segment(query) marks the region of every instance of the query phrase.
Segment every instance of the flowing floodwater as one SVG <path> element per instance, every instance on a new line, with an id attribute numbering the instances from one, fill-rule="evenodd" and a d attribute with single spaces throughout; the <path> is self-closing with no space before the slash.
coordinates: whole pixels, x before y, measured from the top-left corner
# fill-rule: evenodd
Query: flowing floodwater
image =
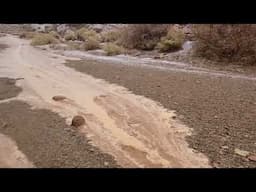
<path id="1" fill-rule="evenodd" d="M 71 120 L 74 115 L 80 115 L 85 118 L 86 124 L 79 130 L 89 137 L 93 145 L 114 156 L 119 164 L 124 167 L 209 167 L 208 159 L 202 154 L 195 151 L 188 147 L 185 137 L 191 134 L 191 129 L 172 117 L 176 115 L 174 111 L 169 111 L 154 101 L 141 96 L 135 95 L 123 87 L 108 83 L 104 81 L 76 71 L 63 65 L 66 59 L 76 59 L 73 57 L 69 57 L 58 55 L 51 51 L 47 50 L 41 50 L 30 46 L 28 41 L 17 38 L 13 36 L 8 35 L 1 38 L 0 42 L 8 44 L 9 48 L 0 53 L 0 76 L 14 78 L 25 78 L 18 81 L 17 85 L 22 87 L 23 91 L 16 99 L 24 101 L 36 108 L 42 108 L 51 110 L 66 118 L 67 123 L 70 124 Z M 68 98 L 66 100 L 57 102 L 51 99 L 56 95 L 63 95 Z M 124 55 L 121 60 L 131 62 Z M 149 60 L 140 60 L 145 63 L 152 62 Z"/>

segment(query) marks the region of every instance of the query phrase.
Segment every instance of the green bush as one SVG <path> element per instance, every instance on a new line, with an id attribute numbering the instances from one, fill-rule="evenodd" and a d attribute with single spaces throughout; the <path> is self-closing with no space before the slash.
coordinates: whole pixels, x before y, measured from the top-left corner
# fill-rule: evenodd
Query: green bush
<path id="1" fill-rule="evenodd" d="M 105 51 L 108 56 L 116 55 L 124 53 L 124 48 L 113 43 L 108 43 L 103 46 L 103 50 Z"/>
<path id="2" fill-rule="evenodd" d="M 157 44 L 156 48 L 161 52 L 177 51 L 177 50 L 181 49 L 184 42 L 184 37 L 185 37 L 182 31 L 178 29 L 172 28 L 171 28 L 166 36 L 161 38 L 160 42 Z"/>
<path id="3" fill-rule="evenodd" d="M 37 34 L 32 38 L 31 45 L 35 46 L 37 45 L 41 45 L 52 44 L 59 43 L 58 39 L 56 39 L 52 34 L 48 34 L 40 33 L 42 34 Z"/>

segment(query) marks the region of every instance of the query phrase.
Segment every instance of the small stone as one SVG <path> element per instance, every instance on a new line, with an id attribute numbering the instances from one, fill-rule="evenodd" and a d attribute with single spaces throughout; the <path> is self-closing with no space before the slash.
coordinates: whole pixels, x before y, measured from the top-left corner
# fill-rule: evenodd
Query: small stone
<path id="1" fill-rule="evenodd" d="M 162 53 L 158 56 L 161 58 L 161 59 L 165 57 L 167 55 Z"/>
<path id="2" fill-rule="evenodd" d="M 66 99 L 66 97 L 64 96 L 58 95 L 51 98 L 56 101 L 60 101 Z"/>
<path id="3" fill-rule="evenodd" d="M 68 128 L 64 128 L 64 131 L 70 131 L 72 129 Z"/>
<path id="4" fill-rule="evenodd" d="M 247 158 L 251 161 L 252 161 L 256 162 L 256 155 L 254 153 L 253 155 L 249 155 Z"/>
<path id="5" fill-rule="evenodd" d="M 176 119 L 176 115 L 175 115 L 171 117 L 173 118 L 171 119 Z"/>
<path id="6" fill-rule="evenodd" d="M 219 117 L 216 115 L 213 117 L 216 119 Z"/>
<path id="7" fill-rule="evenodd" d="M 104 166 L 108 166 L 110 164 L 108 162 L 104 162 Z"/>
<path id="8" fill-rule="evenodd" d="M 77 116 L 73 117 L 71 125 L 77 127 L 81 126 L 85 124 L 85 119 L 81 116 Z"/>
<path id="9" fill-rule="evenodd" d="M 226 146 L 221 146 L 222 149 L 228 149 L 230 147 Z"/>
<path id="10" fill-rule="evenodd" d="M 213 162 L 215 163 L 213 163 L 213 168 L 219 168 L 219 167 L 218 163 Z"/>
<path id="11" fill-rule="evenodd" d="M 12 85 L 16 83 L 16 80 L 12 79 L 8 79 L 7 84 L 8 84 Z"/>
<path id="12" fill-rule="evenodd" d="M 2 128 L 6 128 L 8 125 L 8 124 L 4 122 L 3 124 L 2 122 Z"/>
<path id="13" fill-rule="evenodd" d="M 248 156 L 250 153 L 247 151 L 241 150 L 237 148 L 236 147 L 235 152 L 236 154 L 244 157 Z"/>

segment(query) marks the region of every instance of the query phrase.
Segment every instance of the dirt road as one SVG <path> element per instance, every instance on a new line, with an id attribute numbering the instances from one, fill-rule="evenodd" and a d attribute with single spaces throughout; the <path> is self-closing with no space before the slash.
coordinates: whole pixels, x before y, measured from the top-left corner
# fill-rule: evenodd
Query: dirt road
<path id="1" fill-rule="evenodd" d="M 17 85 L 22 88 L 22 92 L 13 100 L 18 100 L 23 101 L 38 109 L 47 109 L 57 113 L 66 120 L 69 125 L 74 115 L 82 115 L 86 121 L 86 125 L 82 127 L 78 130 L 91 140 L 92 144 L 101 150 L 113 156 L 121 166 L 126 167 L 209 167 L 208 159 L 202 154 L 195 151 L 188 147 L 185 137 L 191 134 L 192 130 L 177 120 L 174 111 L 169 111 L 159 104 L 142 96 L 138 96 L 131 93 L 123 87 L 117 86 L 76 71 L 63 65 L 66 59 L 72 60 L 76 58 L 57 55 L 52 52 L 41 50 L 30 46 L 28 41 L 8 35 L 0 39 L 0 43 L 6 44 L 9 48 L 0 53 L 0 77 L 23 78 L 17 82 Z M 53 101 L 52 97 L 56 95 L 64 95 L 67 99 L 60 102 Z"/>

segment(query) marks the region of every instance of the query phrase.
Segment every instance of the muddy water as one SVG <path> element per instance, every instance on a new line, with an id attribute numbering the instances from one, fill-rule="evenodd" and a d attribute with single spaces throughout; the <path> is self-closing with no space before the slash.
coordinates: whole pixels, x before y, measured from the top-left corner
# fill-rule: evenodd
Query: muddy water
<path id="1" fill-rule="evenodd" d="M 22 40 L 11 36 L 1 37 L 0 42 L 7 43 L 9 48 L 4 51 L 0 54 L 0 76 L 6 76 L 14 78 L 25 78 L 18 81 L 17 85 L 22 87 L 23 91 L 17 99 L 27 102 L 36 108 L 43 108 L 51 110 L 66 118 L 68 124 L 70 123 L 73 116 L 78 114 L 83 116 L 86 121 L 86 125 L 81 127 L 80 131 L 86 134 L 91 140 L 93 145 L 97 146 L 103 151 L 109 153 L 115 157 L 119 164 L 125 167 L 209 167 L 208 159 L 200 153 L 196 153 L 190 149 L 185 141 L 185 136 L 191 134 L 191 129 L 171 117 L 175 116 L 174 111 L 168 111 L 159 104 L 149 99 L 135 95 L 129 92 L 124 88 L 92 77 L 88 75 L 77 72 L 71 68 L 65 67 L 62 63 L 67 59 L 75 59 L 68 57 L 60 56 L 48 51 L 45 51 L 31 47 L 26 40 Z M 57 102 L 50 99 L 55 95 L 63 95 L 69 99 L 63 101 Z"/>
<path id="2" fill-rule="evenodd" d="M 0 134 L 0 167 L 3 168 L 33 168 L 34 166 L 26 157 L 22 152 L 18 150 L 16 143 L 8 137 L 2 134 Z"/>

